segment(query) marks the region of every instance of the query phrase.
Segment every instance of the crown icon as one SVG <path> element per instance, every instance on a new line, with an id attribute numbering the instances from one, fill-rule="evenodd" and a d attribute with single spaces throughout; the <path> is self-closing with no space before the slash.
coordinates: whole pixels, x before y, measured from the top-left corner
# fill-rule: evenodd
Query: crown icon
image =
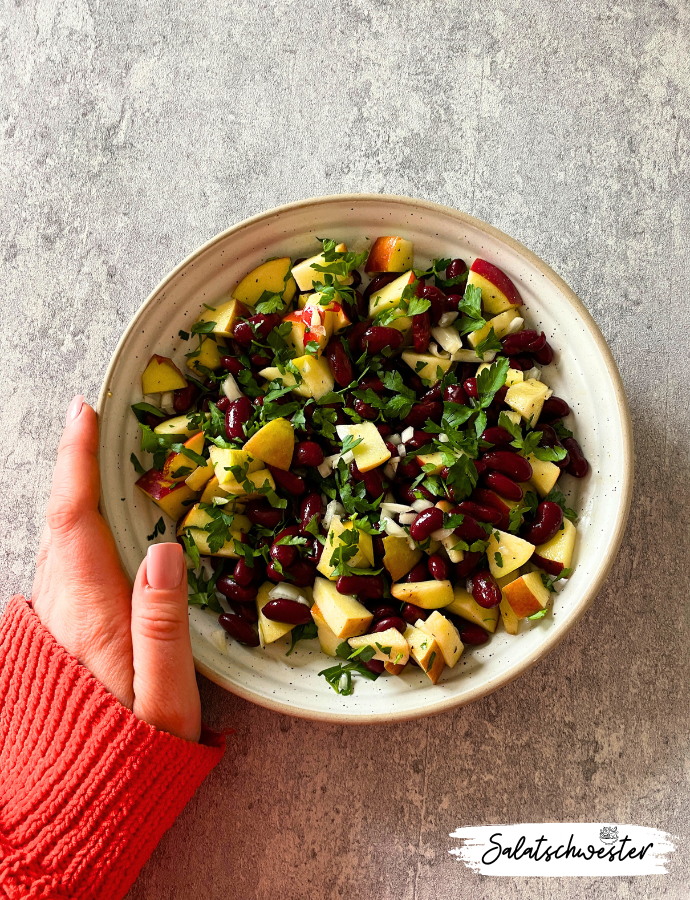
<path id="1" fill-rule="evenodd" d="M 605 843 L 615 843 L 618 839 L 618 833 L 617 826 L 605 826 L 600 829 L 600 840 Z"/>

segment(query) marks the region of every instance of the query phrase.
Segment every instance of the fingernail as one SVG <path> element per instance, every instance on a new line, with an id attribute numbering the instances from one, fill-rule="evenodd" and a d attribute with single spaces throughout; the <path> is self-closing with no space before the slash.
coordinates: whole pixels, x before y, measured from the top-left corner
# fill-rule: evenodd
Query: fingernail
<path id="1" fill-rule="evenodd" d="M 146 575 L 149 586 L 154 589 L 170 590 L 179 586 L 184 574 L 183 550 L 179 543 L 168 543 L 152 544 L 148 550 Z"/>
<path id="2" fill-rule="evenodd" d="M 76 395 L 70 403 L 66 415 L 66 420 L 65 424 L 67 425 L 75 419 L 76 419 L 81 412 L 84 400 L 83 395 Z"/>

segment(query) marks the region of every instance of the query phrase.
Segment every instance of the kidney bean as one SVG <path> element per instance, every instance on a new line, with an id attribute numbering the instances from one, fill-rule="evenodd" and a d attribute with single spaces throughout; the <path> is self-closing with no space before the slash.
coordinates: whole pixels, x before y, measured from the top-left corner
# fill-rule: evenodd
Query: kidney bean
<path id="1" fill-rule="evenodd" d="M 565 470 L 569 474 L 577 478 L 585 477 L 588 473 L 590 468 L 589 464 L 583 453 L 577 440 L 571 437 L 563 440 L 562 444 L 569 454 L 571 460 Z"/>
<path id="2" fill-rule="evenodd" d="M 431 337 L 431 320 L 428 310 L 412 317 L 412 339 L 414 350 L 419 353 L 425 353 L 428 348 Z"/>
<path id="3" fill-rule="evenodd" d="M 339 593 L 344 594 L 351 594 L 369 600 L 382 600 L 384 592 L 384 582 L 381 576 L 371 576 L 351 575 L 349 576 L 340 576 L 336 582 L 336 588 Z"/>
<path id="4" fill-rule="evenodd" d="M 189 384 L 187 387 L 174 390 L 173 407 L 177 413 L 184 413 L 189 409 L 194 401 L 196 395 L 197 389 L 194 384 Z"/>
<path id="5" fill-rule="evenodd" d="M 483 454 L 482 460 L 490 470 L 499 472 L 508 476 L 518 482 L 524 482 L 529 480 L 532 476 L 532 467 L 528 460 L 518 454 L 505 450 L 491 450 Z"/>
<path id="6" fill-rule="evenodd" d="M 553 576 L 559 575 L 564 568 L 562 563 L 550 560 L 549 560 L 534 553 L 530 559 L 536 566 L 542 569 L 549 574 Z"/>
<path id="7" fill-rule="evenodd" d="M 441 382 L 438 382 L 423 394 L 421 400 L 422 404 L 432 402 L 442 401 L 442 391 Z"/>
<path id="8" fill-rule="evenodd" d="M 503 427 L 496 426 L 486 428 L 482 435 L 482 439 L 492 444 L 510 444 L 513 439 L 512 435 Z"/>
<path id="9" fill-rule="evenodd" d="M 482 556 L 482 553 L 476 552 L 466 551 L 463 559 L 461 562 L 454 564 L 455 577 L 460 580 L 465 579 L 472 573 L 477 566 Z"/>
<path id="10" fill-rule="evenodd" d="M 545 401 L 542 408 L 539 419 L 539 423 L 543 422 L 552 422 L 567 416 L 570 412 L 570 408 L 566 401 L 556 396 L 552 396 Z"/>
<path id="11" fill-rule="evenodd" d="M 417 485 L 413 489 L 411 483 L 395 483 L 394 487 L 400 502 L 410 505 L 420 498 L 434 501 L 435 499 L 429 491 L 421 485 Z"/>
<path id="12" fill-rule="evenodd" d="M 537 350 L 530 349 L 529 352 L 532 358 L 537 365 L 546 366 L 550 365 L 553 361 L 554 357 L 554 353 L 553 349 L 549 343 L 546 341 L 544 345 L 541 349 Z"/>
<path id="13" fill-rule="evenodd" d="M 216 405 L 219 411 L 225 413 L 229 407 L 231 402 L 226 396 L 221 396 L 217 401 Z"/>
<path id="14" fill-rule="evenodd" d="M 360 273 L 355 269 L 350 273 L 351 275 L 352 281 L 350 285 L 351 288 L 354 289 L 358 288 L 361 284 L 362 279 Z"/>
<path id="15" fill-rule="evenodd" d="M 306 559 L 310 560 L 318 565 L 323 552 L 323 544 L 315 537 L 306 553 Z"/>
<path id="16" fill-rule="evenodd" d="M 353 460 L 349 465 L 349 475 L 351 480 L 355 482 L 360 482 L 363 478 L 362 474 L 359 469 L 356 462 Z"/>
<path id="17" fill-rule="evenodd" d="M 353 380 L 353 371 L 352 364 L 343 346 L 342 341 L 338 338 L 333 338 L 327 346 L 325 354 L 327 358 L 331 372 L 336 383 L 341 387 L 347 387 Z"/>
<path id="18" fill-rule="evenodd" d="M 392 605 L 388 604 L 376 605 L 372 611 L 375 621 L 392 616 L 397 616 L 398 612 Z"/>
<path id="19" fill-rule="evenodd" d="M 300 530 L 303 535 L 309 533 L 305 530 L 313 518 L 317 516 L 317 526 L 320 526 L 322 511 L 322 500 L 320 495 L 317 491 L 312 491 L 302 500 L 300 508 Z"/>
<path id="20" fill-rule="evenodd" d="M 405 603 L 402 609 L 401 615 L 405 622 L 414 625 L 419 618 L 424 621 L 427 619 L 431 611 L 419 607 L 410 603 Z"/>
<path id="21" fill-rule="evenodd" d="M 524 539 L 535 545 L 542 544 L 550 540 L 557 534 L 563 523 L 563 513 L 559 505 L 550 501 L 542 501 L 537 507 L 535 519 L 526 529 L 523 534 Z"/>
<path id="22" fill-rule="evenodd" d="M 462 295 L 456 293 L 452 293 L 447 295 L 444 301 L 444 312 L 459 312 L 459 305 L 463 299 Z"/>
<path id="23" fill-rule="evenodd" d="M 240 558 L 235 565 L 233 572 L 233 580 L 239 585 L 243 587 L 248 587 L 255 579 L 255 575 L 257 570 L 257 566 L 249 567 L 244 558 Z"/>
<path id="24" fill-rule="evenodd" d="M 316 575 L 316 564 L 313 560 L 304 558 L 305 559 L 297 559 L 290 567 L 285 570 L 285 576 L 281 576 L 278 580 L 291 582 L 297 587 L 307 587 L 313 585 Z"/>
<path id="25" fill-rule="evenodd" d="M 233 613 L 237 615 L 242 619 L 250 624 L 256 624 L 258 621 L 258 615 L 255 604 L 241 604 L 234 601 L 227 601 Z"/>
<path id="26" fill-rule="evenodd" d="M 278 563 L 283 569 L 287 568 L 293 564 L 297 557 L 297 548 L 293 546 L 281 545 L 277 545 L 274 543 L 270 549 L 270 556 L 273 561 Z"/>
<path id="27" fill-rule="evenodd" d="M 374 558 L 377 564 L 382 560 L 385 553 L 385 547 L 382 535 L 372 535 L 372 547 L 374 555 Z"/>
<path id="28" fill-rule="evenodd" d="M 405 621 L 397 614 L 381 619 L 371 627 L 369 633 L 379 633 L 385 631 L 390 628 L 395 628 L 401 633 L 405 632 L 406 625 Z"/>
<path id="29" fill-rule="evenodd" d="M 449 565 L 447 561 L 438 554 L 431 554 L 428 559 L 428 568 L 430 573 L 435 580 L 447 580 L 449 577 Z"/>
<path id="30" fill-rule="evenodd" d="M 476 602 L 484 608 L 490 609 L 496 607 L 500 602 L 502 597 L 500 588 L 488 570 L 482 569 L 472 575 L 472 595 Z"/>
<path id="31" fill-rule="evenodd" d="M 364 483 L 366 492 L 370 498 L 375 499 L 379 497 L 385 492 L 385 488 L 382 475 L 377 468 L 361 474 L 361 479 Z"/>
<path id="32" fill-rule="evenodd" d="M 245 440 L 245 434 L 244 425 L 251 417 L 253 410 L 251 401 L 246 397 L 241 397 L 231 402 L 225 414 L 225 427 L 226 435 L 228 440 L 238 439 Z"/>
<path id="33" fill-rule="evenodd" d="M 299 625 L 307 624 L 312 621 L 311 611 L 309 607 L 297 601 L 283 598 L 271 600 L 263 606 L 262 612 L 268 619 L 286 624 Z"/>
<path id="34" fill-rule="evenodd" d="M 454 511 L 470 516 L 478 521 L 487 522 L 498 527 L 503 517 L 503 515 L 498 510 L 490 506 L 484 506 L 472 501 L 462 501 Z"/>
<path id="35" fill-rule="evenodd" d="M 462 524 L 455 529 L 456 536 L 470 544 L 478 540 L 486 540 L 489 536 L 480 523 L 472 516 L 464 513 L 464 519 Z M 452 511 L 455 513 L 457 508 Z"/>
<path id="36" fill-rule="evenodd" d="M 239 642 L 253 647 L 258 646 L 260 642 L 258 635 L 248 622 L 245 621 L 237 615 L 228 613 L 224 613 L 219 616 L 219 623 L 229 635 Z"/>
<path id="37" fill-rule="evenodd" d="M 250 356 L 250 362 L 253 369 L 259 370 L 265 368 L 271 364 L 271 360 L 270 357 L 262 353 L 252 353 Z"/>
<path id="38" fill-rule="evenodd" d="M 371 388 L 375 393 L 380 394 L 385 390 L 384 384 L 377 376 L 373 375 L 374 376 L 367 376 L 360 382 L 358 386 L 361 390 L 365 390 Z"/>
<path id="39" fill-rule="evenodd" d="M 300 477 L 291 472 L 282 470 L 268 464 L 267 466 L 277 485 L 289 493 L 295 496 L 300 496 L 306 489 L 305 481 Z"/>
<path id="40" fill-rule="evenodd" d="M 277 583 L 283 582 L 288 580 L 285 574 L 276 570 L 271 562 L 266 568 L 266 576 L 271 580 Z"/>
<path id="41" fill-rule="evenodd" d="M 488 488 L 495 492 L 500 496 L 509 500 L 518 501 L 522 499 L 523 491 L 520 485 L 504 474 L 496 471 L 488 471 L 484 477 L 484 482 Z"/>
<path id="42" fill-rule="evenodd" d="M 230 575 L 222 574 L 216 583 L 216 589 L 229 599 L 241 603 L 249 603 L 253 601 L 257 595 L 258 590 L 256 586 L 252 585 L 243 586 L 235 582 Z"/>
<path id="43" fill-rule="evenodd" d="M 513 334 L 508 335 L 502 339 L 503 353 L 508 356 L 514 356 L 526 352 L 538 351 L 542 349 L 546 343 L 546 337 L 544 333 L 539 334 L 536 330 L 527 329 Z"/>
<path id="44" fill-rule="evenodd" d="M 412 437 L 404 443 L 407 449 L 413 450 L 417 450 L 431 443 L 432 438 L 429 434 L 421 430 L 415 430 Z M 416 456 L 411 458 L 416 459 Z"/>
<path id="45" fill-rule="evenodd" d="M 469 645 L 480 645 L 486 643 L 489 638 L 489 634 L 482 628 L 478 625 L 461 620 L 458 629 L 462 643 Z"/>
<path id="46" fill-rule="evenodd" d="M 402 332 L 398 331 L 397 329 L 383 326 L 370 326 L 363 334 L 361 338 L 361 347 L 368 353 L 373 355 L 382 353 L 384 349 L 389 348 L 396 351 L 402 344 L 404 339 Z"/>
<path id="47" fill-rule="evenodd" d="M 420 463 L 416 457 L 411 457 L 409 460 L 404 457 L 398 465 L 396 472 L 396 477 L 399 476 L 406 479 L 415 479 L 420 473 Z"/>
<path id="48" fill-rule="evenodd" d="M 425 402 L 416 404 L 412 407 L 410 412 L 403 420 L 406 426 L 411 426 L 415 429 L 421 429 L 426 423 L 428 419 L 436 423 L 440 423 L 443 413 L 443 404 L 440 402 Z M 429 437 L 427 434 L 425 442 L 429 442 Z"/>
<path id="49" fill-rule="evenodd" d="M 510 368 L 519 371 L 528 371 L 534 366 L 531 357 L 523 355 L 518 355 L 509 357 Z"/>
<path id="50" fill-rule="evenodd" d="M 245 509 L 245 514 L 253 524 L 269 529 L 273 529 L 279 524 L 283 517 L 283 512 L 279 509 L 271 507 L 267 502 L 256 499 L 252 499 L 247 502 Z"/>
<path id="51" fill-rule="evenodd" d="M 496 392 L 492 400 L 490 405 L 490 409 L 500 410 L 504 402 L 508 389 L 507 385 L 502 385 Z"/>
<path id="52" fill-rule="evenodd" d="M 405 577 L 406 582 L 411 583 L 429 580 L 429 571 L 427 561 L 424 557 L 415 565 Z"/>
<path id="53" fill-rule="evenodd" d="M 382 674 L 385 669 L 385 664 L 383 660 L 378 660 L 373 658 L 363 663 L 364 667 L 373 673 L 378 675 Z"/>
<path id="54" fill-rule="evenodd" d="M 406 386 L 407 387 L 417 394 L 422 393 L 425 389 L 425 387 L 418 375 L 417 375 L 410 369 L 406 368 L 402 373 L 403 381 Z"/>
<path id="55" fill-rule="evenodd" d="M 474 502 L 485 507 L 488 506 L 494 508 L 500 513 L 508 515 L 511 510 L 495 492 L 483 488 L 477 487 L 473 492 L 471 498 Z"/>
<path id="56" fill-rule="evenodd" d="M 434 286 L 425 286 L 420 283 L 416 291 L 416 295 L 430 301 L 430 318 L 433 325 L 437 325 L 444 311 L 445 299 L 445 294 L 438 288 Z"/>
<path id="57" fill-rule="evenodd" d="M 459 384 L 454 385 L 450 385 L 445 388 L 443 397 L 444 401 L 457 403 L 462 405 L 466 404 L 468 398 L 463 386 Z"/>
<path id="58" fill-rule="evenodd" d="M 410 534 L 413 539 L 418 542 L 423 542 L 435 531 L 443 527 L 443 511 L 437 507 L 433 507 L 420 512 L 410 526 Z"/>
<path id="59" fill-rule="evenodd" d="M 374 277 L 364 290 L 362 294 L 367 301 L 374 294 L 380 291 L 384 287 L 400 276 L 400 273 L 383 273 Z"/>
<path id="60" fill-rule="evenodd" d="M 317 467 L 323 463 L 324 459 L 324 454 L 322 449 L 319 444 L 313 441 L 301 441 L 295 447 L 292 461 L 294 465 L 302 466 Z"/>
<path id="61" fill-rule="evenodd" d="M 372 405 L 356 397 L 353 404 L 354 411 L 362 418 L 368 420 L 375 420 L 378 416 L 379 411 Z"/>
<path id="62" fill-rule="evenodd" d="M 549 424 L 543 423 L 539 423 L 539 430 L 542 434 L 540 441 L 540 446 L 544 447 L 559 448 L 564 449 L 554 429 Z M 562 469 L 566 469 L 570 461 L 570 454 L 566 451 L 565 457 L 561 460 L 555 461 L 555 465 Z"/>
<path id="63" fill-rule="evenodd" d="M 355 324 L 349 331 L 347 337 L 352 354 L 355 358 L 359 357 L 362 352 L 363 348 L 361 341 L 362 336 L 369 329 L 369 324 L 366 320 Z"/>
<path id="64" fill-rule="evenodd" d="M 464 381 L 463 388 L 467 396 L 474 399 L 478 398 L 478 393 L 477 382 L 476 377 L 470 377 Z"/>
<path id="65" fill-rule="evenodd" d="M 468 271 L 466 263 L 460 257 L 452 260 L 446 269 L 446 279 L 449 280 L 465 275 Z"/>
<path id="66" fill-rule="evenodd" d="M 385 446 L 387 450 L 391 455 L 391 457 L 395 457 L 398 455 L 396 446 L 392 444 L 388 441 L 384 441 Z"/>
<path id="67" fill-rule="evenodd" d="M 221 359 L 221 365 L 234 376 L 238 376 L 240 372 L 244 370 L 244 366 L 240 360 L 234 357 L 228 356 L 223 356 Z"/>

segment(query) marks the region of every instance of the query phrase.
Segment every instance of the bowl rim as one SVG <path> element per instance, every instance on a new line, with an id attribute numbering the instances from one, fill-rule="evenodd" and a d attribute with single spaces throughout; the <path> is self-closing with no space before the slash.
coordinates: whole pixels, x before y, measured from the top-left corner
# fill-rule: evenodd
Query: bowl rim
<path id="1" fill-rule="evenodd" d="M 303 719 L 342 724 L 366 724 L 402 722 L 439 714 L 479 700 L 515 680 L 538 663 L 561 642 L 582 617 L 601 589 L 613 565 L 623 538 L 630 508 L 634 476 L 634 449 L 631 417 L 621 376 L 608 344 L 592 316 L 577 295 L 550 266 L 520 242 L 484 221 L 454 208 L 427 200 L 400 195 L 372 193 L 344 193 L 307 198 L 280 205 L 246 218 L 222 231 L 195 249 L 161 280 L 137 309 L 116 345 L 103 379 L 96 406 L 97 417 L 102 418 L 108 398 L 110 382 L 131 334 L 145 310 L 178 275 L 200 255 L 234 233 L 290 211 L 334 203 L 383 202 L 415 207 L 447 215 L 490 236 L 503 242 L 532 265 L 560 291 L 575 309 L 588 329 L 603 359 L 612 382 L 621 425 L 623 457 L 620 506 L 612 536 L 592 581 L 578 601 L 569 619 L 555 627 L 538 647 L 514 669 L 480 686 L 472 687 L 461 696 L 442 699 L 418 711 L 392 711 L 386 714 L 335 712 L 302 709 L 289 703 L 255 694 L 250 688 L 234 684 L 230 686 L 208 666 L 199 660 L 194 660 L 197 671 L 215 683 L 241 698 L 273 711 Z M 110 528 L 104 498 L 101 492 L 100 510 Z M 101 445 L 99 439 L 98 456 L 100 462 Z"/>

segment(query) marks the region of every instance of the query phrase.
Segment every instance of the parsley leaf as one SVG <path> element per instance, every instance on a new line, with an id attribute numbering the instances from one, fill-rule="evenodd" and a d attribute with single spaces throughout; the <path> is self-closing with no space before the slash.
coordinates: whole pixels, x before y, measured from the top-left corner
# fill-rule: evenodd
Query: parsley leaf
<path id="1" fill-rule="evenodd" d="M 163 419 L 167 417 L 167 414 L 149 403 L 141 402 L 131 406 L 131 408 L 139 422 L 145 424 L 147 414 L 153 415 L 159 418 Z"/>
<path id="2" fill-rule="evenodd" d="M 554 487 L 545 498 L 546 501 L 557 503 L 563 511 L 565 517 L 571 521 L 576 522 L 578 517 L 576 512 L 567 506 L 564 494 L 556 487 Z"/>
<path id="3" fill-rule="evenodd" d="M 475 352 L 483 359 L 484 355 L 489 352 L 500 352 L 502 349 L 502 345 L 495 334 L 493 326 L 491 326 L 489 333 L 475 348 Z"/>
<path id="4" fill-rule="evenodd" d="M 485 410 L 492 402 L 496 393 L 505 383 L 509 367 L 509 361 L 506 357 L 497 359 L 488 369 L 483 369 L 476 377 L 478 396 L 479 394 L 479 406 Z"/>
<path id="5" fill-rule="evenodd" d="M 159 535 L 165 534 L 166 530 L 166 525 L 162 517 L 156 522 L 152 534 L 148 535 L 147 538 L 148 541 L 152 541 Z"/>
<path id="6" fill-rule="evenodd" d="M 293 652 L 298 641 L 303 640 L 309 640 L 318 637 L 318 631 L 316 623 L 314 621 L 304 624 L 295 626 L 290 633 L 291 640 L 291 644 L 289 649 L 285 655 L 288 656 Z"/>
<path id="7" fill-rule="evenodd" d="M 130 460 L 137 474 L 144 475 L 146 471 L 141 464 L 139 460 L 133 452 L 130 456 Z"/>

